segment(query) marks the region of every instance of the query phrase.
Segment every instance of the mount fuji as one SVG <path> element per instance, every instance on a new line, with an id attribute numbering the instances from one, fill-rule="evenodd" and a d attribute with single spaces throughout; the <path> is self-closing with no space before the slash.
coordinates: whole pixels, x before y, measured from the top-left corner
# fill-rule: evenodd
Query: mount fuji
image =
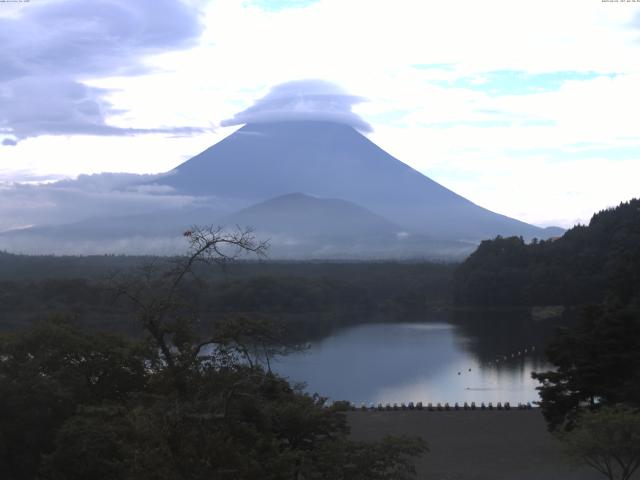
<path id="1" fill-rule="evenodd" d="M 336 198 L 355 203 L 378 214 L 409 232 L 443 240 L 478 242 L 497 235 L 545 238 L 559 234 L 559 228 L 544 229 L 484 209 L 441 185 L 388 154 L 351 126 L 344 124 L 320 121 L 286 121 L 265 123 L 247 124 L 228 137 L 179 166 L 158 182 L 183 194 L 223 198 L 231 205 L 245 206 L 288 193 L 298 192 L 322 198 Z"/>
<path id="2" fill-rule="evenodd" d="M 371 127 L 350 109 L 363 99 L 345 93 L 338 87 L 325 81 L 309 80 L 284 83 L 275 87 L 264 97 L 222 125 L 242 125 L 235 132 L 172 170 L 151 180 L 143 176 L 133 187 L 193 201 L 179 208 L 162 208 L 135 215 L 98 215 L 63 225 L 38 225 L 0 234 L 0 248 L 31 253 L 113 253 L 174 254 L 185 246 L 180 233 L 194 224 L 251 227 L 260 239 L 271 238 L 270 254 L 277 258 L 459 258 L 471 252 L 480 241 L 500 235 L 542 239 L 563 234 L 559 227 L 542 228 L 490 211 L 455 193 L 385 152 L 362 134 Z"/>

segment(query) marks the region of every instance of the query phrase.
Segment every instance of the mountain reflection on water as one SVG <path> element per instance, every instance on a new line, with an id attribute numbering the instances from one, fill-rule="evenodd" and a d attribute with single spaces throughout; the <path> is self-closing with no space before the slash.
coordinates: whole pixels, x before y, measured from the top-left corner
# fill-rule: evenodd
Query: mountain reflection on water
<path id="1" fill-rule="evenodd" d="M 528 315 L 516 313 L 490 313 L 466 312 L 453 315 L 440 315 L 421 320 L 358 324 L 334 330 L 323 338 L 312 341 L 307 351 L 279 358 L 273 368 L 293 382 L 305 382 L 310 393 L 317 392 L 334 400 L 348 400 L 357 404 L 415 402 L 509 402 L 513 404 L 537 401 L 537 382 L 531 378 L 531 372 L 550 368 L 543 356 L 544 346 L 558 321 L 532 321 Z"/>

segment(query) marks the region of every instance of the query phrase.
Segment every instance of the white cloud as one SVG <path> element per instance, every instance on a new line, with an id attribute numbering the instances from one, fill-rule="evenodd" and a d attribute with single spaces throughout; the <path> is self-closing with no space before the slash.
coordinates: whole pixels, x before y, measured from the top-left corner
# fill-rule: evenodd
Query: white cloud
<path id="1" fill-rule="evenodd" d="M 307 79 L 287 82 L 274 86 L 267 95 L 256 101 L 253 105 L 221 123 L 222 126 L 231 126 L 252 123 L 267 123 L 287 121 L 323 121 L 348 125 L 362 132 L 371 132 L 371 126 L 356 114 L 352 112 L 353 105 L 363 102 L 363 98 L 348 94 L 335 84 L 322 80 Z"/>
<path id="2" fill-rule="evenodd" d="M 2 67 L 0 74 L 0 135 L 5 136 L 0 144 L 13 147 L 21 139 L 49 134 L 54 135 L 82 134 L 87 135 L 133 135 L 145 133 L 189 134 L 201 132 L 203 128 L 181 127 L 156 127 L 150 128 L 118 127 L 108 123 L 107 119 L 118 112 L 106 98 L 110 89 L 91 86 L 85 83 L 86 78 L 119 75 L 133 75 L 148 72 L 149 68 L 142 64 L 141 58 L 151 53 L 193 45 L 201 31 L 198 12 L 180 0 L 140 0 L 134 3 L 117 0 L 94 0 L 90 3 L 79 0 L 49 0 L 26 5 L 12 15 L 0 16 L 0 63 Z"/>
<path id="3" fill-rule="evenodd" d="M 114 217 L 120 215 L 134 215 L 166 209 L 173 209 L 189 207 L 198 201 L 193 197 L 174 195 L 164 189 L 154 188 L 153 184 L 147 185 L 147 182 L 153 182 L 158 176 L 110 173 L 98 175 L 82 175 L 76 180 L 61 180 L 57 182 L 44 184 L 23 184 L 0 183 L 0 232 L 24 227 L 28 225 L 59 225 L 74 222 L 93 217 Z"/>

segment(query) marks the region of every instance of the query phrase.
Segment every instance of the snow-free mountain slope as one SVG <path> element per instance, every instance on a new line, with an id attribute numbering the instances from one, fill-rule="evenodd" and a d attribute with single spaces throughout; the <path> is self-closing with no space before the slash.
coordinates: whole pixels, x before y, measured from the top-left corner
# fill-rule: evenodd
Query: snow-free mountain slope
<path id="1" fill-rule="evenodd" d="M 246 125 L 218 143 L 179 166 L 159 182 L 183 194 L 211 196 L 245 206 L 292 192 L 298 192 L 319 197 L 342 199 L 356 203 L 412 232 L 448 239 L 480 240 L 498 235 L 518 235 L 543 238 L 548 236 L 545 230 L 482 208 L 430 179 L 387 153 L 350 126 L 335 123 L 311 121 L 296 121 Z"/>

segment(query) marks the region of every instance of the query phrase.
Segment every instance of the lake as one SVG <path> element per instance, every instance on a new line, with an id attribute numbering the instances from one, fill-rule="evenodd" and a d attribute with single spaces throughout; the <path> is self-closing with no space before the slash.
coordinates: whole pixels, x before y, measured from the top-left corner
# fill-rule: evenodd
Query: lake
<path id="1" fill-rule="evenodd" d="M 357 404 L 415 402 L 494 402 L 524 403 L 539 400 L 536 388 L 539 383 L 531 378 L 531 372 L 550 369 L 542 354 L 545 343 L 553 329 L 553 324 L 532 321 L 527 317 L 508 315 L 485 314 L 463 316 L 459 318 L 429 318 L 423 321 L 400 321 L 354 325 L 336 329 L 323 338 L 312 341 L 308 350 L 277 359 L 273 366 L 276 371 L 293 382 L 305 382 L 307 392 L 317 392 L 334 400 L 348 400 Z"/>

